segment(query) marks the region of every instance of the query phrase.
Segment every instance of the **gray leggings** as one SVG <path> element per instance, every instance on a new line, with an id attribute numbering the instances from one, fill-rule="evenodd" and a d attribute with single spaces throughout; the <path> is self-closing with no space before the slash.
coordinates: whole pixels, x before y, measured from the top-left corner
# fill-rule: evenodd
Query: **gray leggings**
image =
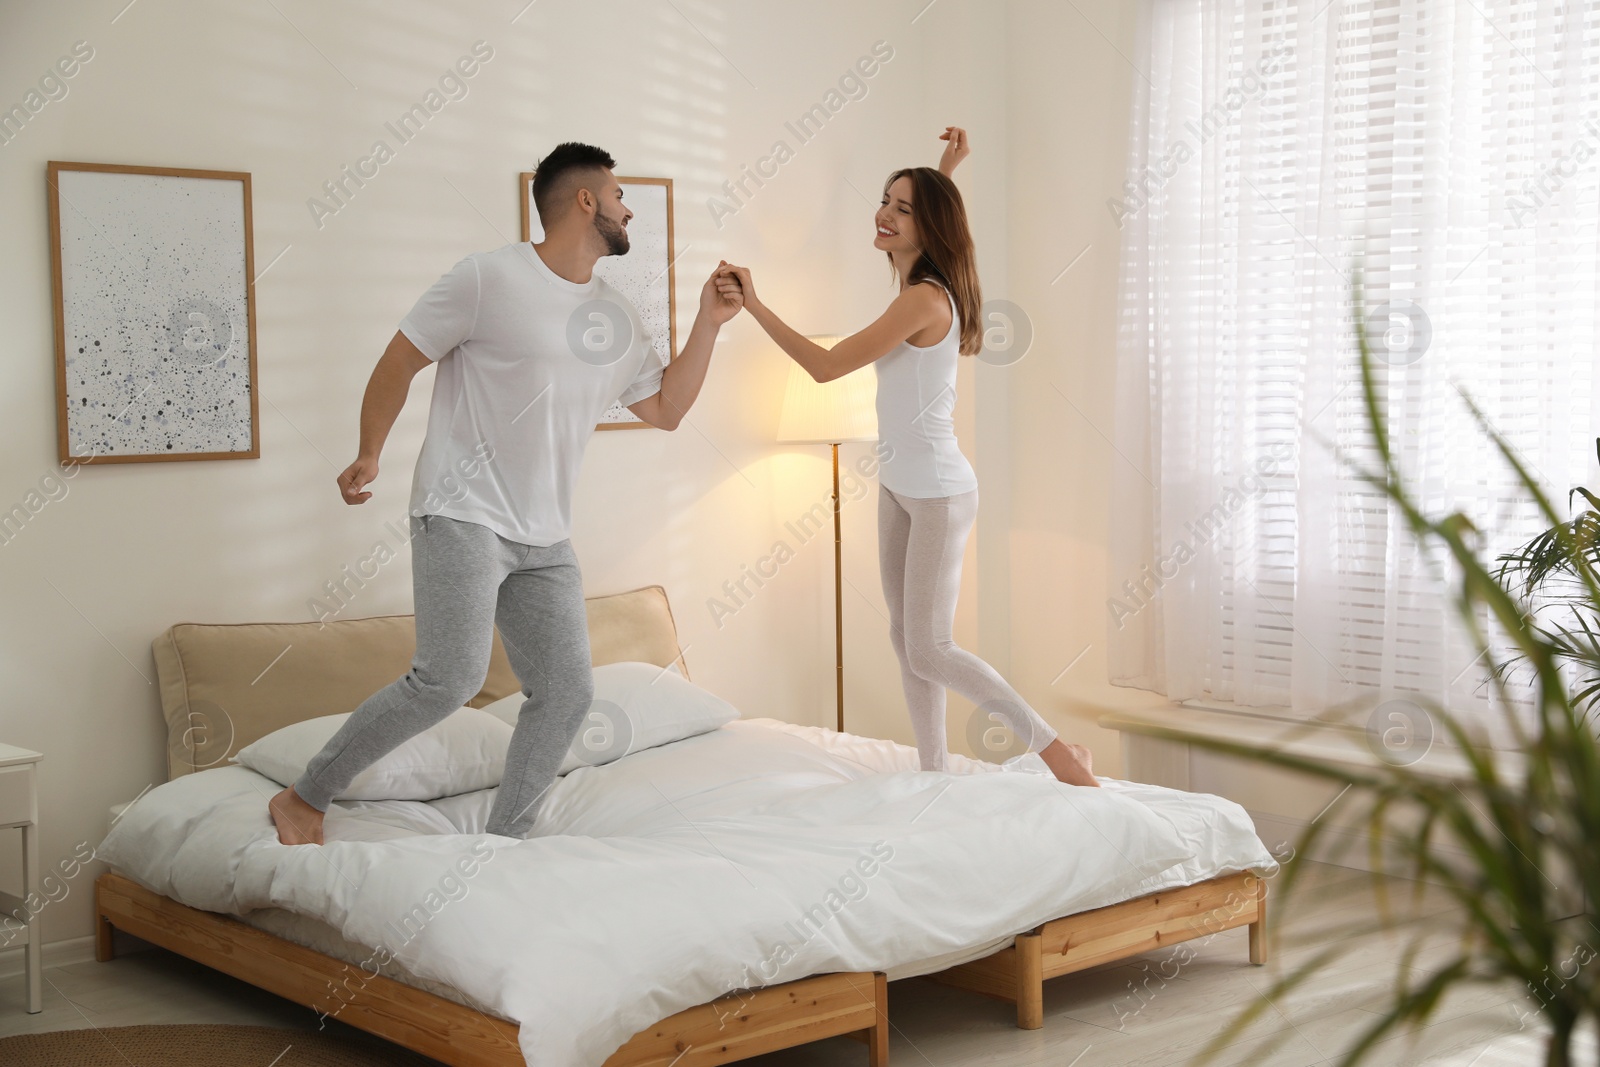
<path id="1" fill-rule="evenodd" d="M 408 739 L 443 720 L 479 692 L 487 675 L 495 626 L 525 696 L 509 748 L 504 776 L 486 826 L 487 832 L 522 838 L 534 824 L 538 809 L 590 707 L 593 687 L 585 603 L 577 560 L 568 540 L 542 548 L 514 542 L 481 525 L 434 514 L 411 517 L 416 647 L 409 672 L 364 701 L 309 764 L 294 790 L 321 811 L 364 769 Z"/>
<path id="2" fill-rule="evenodd" d="M 1056 733 L 990 665 L 955 644 L 952 637 L 965 545 L 977 513 L 978 490 L 940 499 L 903 497 L 880 485 L 879 508 L 880 575 L 890 617 L 892 644 L 900 662 L 903 685 L 923 770 L 944 770 L 946 760 L 946 689 L 953 689 L 974 703 L 986 723 L 997 716 L 1030 751 L 1039 751 L 1056 739 Z"/>

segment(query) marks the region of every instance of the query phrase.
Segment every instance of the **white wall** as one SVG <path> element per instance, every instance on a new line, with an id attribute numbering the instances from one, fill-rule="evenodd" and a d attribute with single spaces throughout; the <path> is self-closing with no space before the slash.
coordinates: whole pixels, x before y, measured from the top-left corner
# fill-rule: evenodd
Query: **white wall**
<path id="1" fill-rule="evenodd" d="M 1093 724 L 1105 710 L 1165 704 L 1155 695 L 1108 685 L 1106 666 L 1107 545 L 1113 469 L 1121 460 L 1111 446 L 1115 356 L 1116 286 L 1121 236 L 1105 204 L 1124 182 L 1133 84 L 1137 6 L 1132 0 L 1085 0 L 1070 5 L 1044 0 L 1016 0 L 1010 5 L 1007 29 L 1008 203 L 1008 298 L 1028 312 L 1036 333 L 1032 352 L 1010 368 L 980 368 L 1010 377 L 1012 503 L 1008 548 L 1011 571 L 1011 680 L 1067 738 L 1094 748 L 1099 769 L 1121 773 L 1117 736 Z"/>
<path id="2" fill-rule="evenodd" d="M 0 553 L 0 741 L 43 750 L 43 857 L 48 866 L 102 835 L 106 807 L 162 779 L 164 742 L 149 641 L 172 622 L 309 619 L 307 601 L 401 517 L 431 385 L 426 371 L 393 432 L 372 501 L 358 509 L 340 503 L 332 478 L 353 457 L 359 396 L 375 359 L 414 297 L 462 254 L 517 238 L 516 176 L 559 139 L 585 139 L 609 148 L 623 172 L 675 177 L 680 331 L 691 321 L 699 283 L 720 257 L 751 263 L 767 299 L 806 332 L 847 332 L 867 322 L 892 296 L 885 262 L 871 248 L 871 215 L 882 179 L 893 167 L 936 159 L 940 126 L 968 123 L 981 150 L 964 177 L 990 278 L 1006 271 L 1005 31 L 996 6 L 973 2 L 848 3 L 753 5 L 703 0 L 531 4 L 506 0 L 339 6 L 296 0 L 97 2 L 71 5 L 0 4 L 0 106 L 9 107 L 78 40 L 95 55 L 11 142 L 0 146 L 0 214 L 8 223 L 1 258 L 0 509 L 20 501 L 55 464 L 55 388 L 45 204 L 46 159 L 242 170 L 253 173 L 262 458 L 252 461 L 102 465 L 85 468 Z M 787 364 L 749 320 L 727 328 L 691 428 L 597 434 L 576 499 L 575 539 L 592 593 L 660 582 L 669 588 L 694 676 L 753 714 L 830 723 L 834 699 L 830 540 L 817 538 L 719 629 L 705 602 L 785 536 L 782 525 L 828 495 L 826 451 L 773 445 Z M 851 728 L 910 740 L 877 593 L 875 495 L 845 506 Z M 306 203 L 481 38 L 495 50 L 462 99 L 450 103 L 343 208 L 317 228 Z M 761 155 L 880 38 L 896 50 L 868 88 L 719 230 L 705 201 Z M 1007 395 L 967 388 L 962 428 L 990 497 L 1004 499 Z M 409 554 L 401 554 L 350 605 L 350 616 L 410 611 Z M 972 642 L 978 613 L 1004 627 L 1010 590 L 1002 578 L 982 581 L 971 567 L 961 636 Z M 88 875 L 44 911 L 46 941 L 90 932 Z M 994 507 L 981 530 L 1003 546 L 1006 509 Z M 0 850 L 0 881 L 14 879 L 17 864 Z"/>

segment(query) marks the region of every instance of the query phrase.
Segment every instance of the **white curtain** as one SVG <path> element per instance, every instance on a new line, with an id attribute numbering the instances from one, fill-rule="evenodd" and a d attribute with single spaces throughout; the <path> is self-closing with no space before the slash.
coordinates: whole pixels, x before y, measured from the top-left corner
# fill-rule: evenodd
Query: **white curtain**
<path id="1" fill-rule="evenodd" d="M 1339 460 L 1371 464 L 1352 320 L 1351 279 L 1359 266 L 1398 463 L 1427 511 L 1463 510 L 1486 532 L 1489 555 L 1518 546 L 1543 525 L 1468 414 L 1457 388 L 1472 396 L 1562 503 L 1572 485 L 1594 483 L 1600 307 L 1596 219 L 1600 203 L 1600 4 L 1526 0 L 1148 0 L 1133 62 L 1139 69 L 1127 184 L 1106 206 L 1122 228 L 1117 426 L 1108 610 L 1113 681 L 1189 698 L 1286 708 L 1298 717 L 1412 692 L 1489 722 L 1488 658 L 1475 662 L 1450 602 L 1449 571 L 1419 549 L 1395 512 Z"/>

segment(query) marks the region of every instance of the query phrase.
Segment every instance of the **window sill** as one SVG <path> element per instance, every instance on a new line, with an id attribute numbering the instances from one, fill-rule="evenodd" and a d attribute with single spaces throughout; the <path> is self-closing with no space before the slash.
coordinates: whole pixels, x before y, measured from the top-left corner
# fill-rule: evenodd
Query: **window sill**
<path id="1" fill-rule="evenodd" d="M 1363 729 L 1289 718 L 1276 709 L 1230 708 L 1214 704 L 1186 703 L 1133 711 L 1120 711 L 1100 716 L 1098 725 L 1124 734 L 1131 776 L 1140 759 L 1158 755 L 1169 767 L 1168 777 L 1180 762 L 1186 765 L 1191 742 L 1218 741 L 1355 768 L 1374 768 L 1385 765 Z M 1416 774 L 1446 780 L 1462 780 L 1472 777 L 1471 766 L 1461 751 L 1435 738 L 1431 748 L 1408 766 Z M 1495 765 L 1503 776 L 1519 773 L 1523 761 L 1517 753 L 1495 752 Z M 1182 753 L 1167 746 L 1181 746 Z"/>

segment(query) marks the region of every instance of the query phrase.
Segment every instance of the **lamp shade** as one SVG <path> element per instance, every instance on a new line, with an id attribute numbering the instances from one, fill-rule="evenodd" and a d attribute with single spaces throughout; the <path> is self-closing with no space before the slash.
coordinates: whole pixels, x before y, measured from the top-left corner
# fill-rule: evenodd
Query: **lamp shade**
<path id="1" fill-rule="evenodd" d="M 878 435 L 875 406 L 876 381 L 870 366 L 861 368 L 833 381 L 818 384 L 798 363 L 792 361 L 781 412 L 777 440 L 782 443 L 839 443 L 877 440 Z M 813 341 L 830 348 L 838 337 L 811 337 Z"/>

